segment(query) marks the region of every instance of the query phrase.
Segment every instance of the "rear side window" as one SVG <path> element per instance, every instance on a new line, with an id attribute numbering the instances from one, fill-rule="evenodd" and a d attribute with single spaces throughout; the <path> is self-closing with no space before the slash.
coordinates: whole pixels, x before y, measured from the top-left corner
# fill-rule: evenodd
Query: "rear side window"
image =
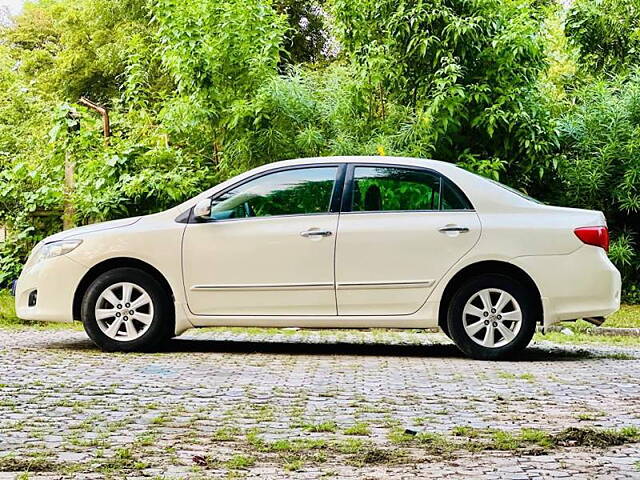
<path id="1" fill-rule="evenodd" d="M 392 167 L 367 167 L 363 166 L 354 168 L 352 191 L 352 211 L 356 212 L 371 211 L 408 211 L 431 210 L 449 210 L 472 209 L 463 193 L 449 181 L 434 173 L 422 170 Z"/>

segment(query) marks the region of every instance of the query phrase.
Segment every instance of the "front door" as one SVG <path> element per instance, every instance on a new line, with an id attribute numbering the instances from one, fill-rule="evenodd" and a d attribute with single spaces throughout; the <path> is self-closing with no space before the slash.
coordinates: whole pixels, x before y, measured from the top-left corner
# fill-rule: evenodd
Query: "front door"
<path id="1" fill-rule="evenodd" d="M 402 315 L 414 313 L 423 305 L 435 285 L 453 265 L 475 245 L 480 236 L 480 221 L 464 194 L 448 180 L 436 173 L 422 169 L 397 167 L 356 165 L 349 168 L 347 179 L 352 179 L 346 189 L 336 245 L 336 294 L 339 315 Z"/>
<path id="2" fill-rule="evenodd" d="M 189 309 L 197 315 L 336 315 L 336 307 L 334 283 L 334 258 L 338 213 L 331 213 L 332 197 L 339 169 L 337 165 L 322 165 L 276 171 L 251 179 L 213 198 L 211 222 L 188 224 L 183 241 L 183 276 Z"/>

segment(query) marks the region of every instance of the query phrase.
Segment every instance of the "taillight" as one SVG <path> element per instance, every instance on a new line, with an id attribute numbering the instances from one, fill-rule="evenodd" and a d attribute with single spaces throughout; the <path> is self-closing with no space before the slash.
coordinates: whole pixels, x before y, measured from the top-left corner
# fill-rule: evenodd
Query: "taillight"
<path id="1" fill-rule="evenodd" d="M 590 227 L 583 227 L 577 228 L 573 231 L 576 235 L 583 243 L 600 247 L 608 252 L 609 248 L 609 236 L 607 227 L 603 226 L 594 226 Z"/>

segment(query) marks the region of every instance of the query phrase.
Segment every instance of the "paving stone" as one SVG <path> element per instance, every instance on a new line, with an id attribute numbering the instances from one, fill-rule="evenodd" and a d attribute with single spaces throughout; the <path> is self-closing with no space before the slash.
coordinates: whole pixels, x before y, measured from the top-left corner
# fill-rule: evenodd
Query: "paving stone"
<path id="1" fill-rule="evenodd" d="M 0 459 L 10 456 L 23 462 L 37 457 L 65 464 L 58 472 L 31 473 L 29 478 L 83 479 L 160 477 L 169 478 L 224 478 L 235 475 L 247 478 L 342 479 L 476 478 L 481 479 L 587 478 L 626 479 L 639 478 L 640 443 L 610 448 L 559 447 L 540 457 L 519 451 L 456 452 L 450 456 L 431 455 L 419 446 L 398 445 L 389 440 L 393 429 L 450 435 L 454 427 L 492 428 L 518 434 L 522 428 L 538 428 L 553 434 L 569 426 L 611 428 L 640 425 L 640 347 L 627 347 L 555 345 L 547 342 L 532 346 L 516 362 L 477 362 L 464 358 L 443 335 L 405 332 L 318 332 L 294 331 L 279 335 L 251 334 L 238 329 L 198 330 L 171 342 L 166 351 L 154 354 L 108 354 L 96 350 L 82 331 L 32 329 L 16 331 L 0 330 Z M 391 454 L 391 460 L 379 464 L 362 461 L 335 448 L 305 451 L 299 470 L 285 470 L 285 461 L 296 461 L 296 452 L 268 452 L 260 445 L 292 439 L 321 440 L 333 445 L 356 439 L 371 443 L 363 450 L 376 448 Z M 368 424 L 369 436 L 346 436 L 343 431 L 357 422 Z M 17 473 L 0 471 L 0 480 L 15 478 Z M 307 460 L 313 453 L 323 456 L 317 461 Z M 256 434 L 263 444 L 246 440 Z M 238 455 L 249 458 L 247 466 Z"/>

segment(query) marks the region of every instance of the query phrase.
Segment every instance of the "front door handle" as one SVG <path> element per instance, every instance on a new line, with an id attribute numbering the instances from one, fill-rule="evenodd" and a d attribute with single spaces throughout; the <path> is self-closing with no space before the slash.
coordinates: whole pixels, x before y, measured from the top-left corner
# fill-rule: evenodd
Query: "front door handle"
<path id="1" fill-rule="evenodd" d="M 321 230 L 309 229 L 311 230 L 304 231 L 300 233 L 301 236 L 306 238 L 309 237 L 324 237 L 331 236 L 333 232 L 326 230 Z"/>
<path id="2" fill-rule="evenodd" d="M 444 233 L 464 233 L 469 232 L 469 228 L 467 227 L 454 226 L 456 225 L 452 226 L 446 226 L 439 229 L 439 232 Z"/>

